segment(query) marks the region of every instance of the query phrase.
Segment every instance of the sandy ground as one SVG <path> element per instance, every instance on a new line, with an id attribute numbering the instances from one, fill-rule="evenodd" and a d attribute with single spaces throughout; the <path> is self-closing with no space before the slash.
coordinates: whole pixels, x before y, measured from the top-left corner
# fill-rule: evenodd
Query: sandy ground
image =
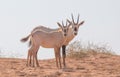
<path id="1" fill-rule="evenodd" d="M 95 55 L 97 56 L 92 56 L 84 58 L 76 59 L 67 58 L 66 60 L 67 64 L 67 68 L 65 69 L 57 69 L 55 63 L 55 59 L 45 60 L 39 60 L 40 67 L 34 67 L 36 68 L 31 67 L 27 67 L 26 64 L 26 59 L 21 59 L 5 58 L 0 58 L 0 77 L 120 77 L 120 56 L 116 56 L 100 55 Z"/>

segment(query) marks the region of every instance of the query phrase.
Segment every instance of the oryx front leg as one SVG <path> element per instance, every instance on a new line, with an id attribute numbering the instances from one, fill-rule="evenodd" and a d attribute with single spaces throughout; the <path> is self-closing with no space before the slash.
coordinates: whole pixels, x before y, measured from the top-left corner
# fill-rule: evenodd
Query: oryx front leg
<path id="1" fill-rule="evenodd" d="M 62 66 L 61 65 L 61 61 L 60 48 L 58 47 L 56 48 L 54 48 L 55 56 L 56 60 L 56 64 L 57 68 L 61 68 Z M 58 64 L 58 62 L 59 62 L 59 63 Z"/>
<path id="2" fill-rule="evenodd" d="M 66 59 L 66 45 L 64 45 L 62 46 L 62 50 L 63 62 L 64 68 L 66 68 L 65 57 Z"/>
<path id="3" fill-rule="evenodd" d="M 58 53 L 57 48 L 54 48 L 55 57 L 56 61 L 56 65 L 58 69 L 59 68 L 58 65 Z"/>
<path id="4" fill-rule="evenodd" d="M 60 69 L 62 68 L 61 63 L 61 59 L 60 48 L 58 48 L 58 57 L 59 61 Z"/>

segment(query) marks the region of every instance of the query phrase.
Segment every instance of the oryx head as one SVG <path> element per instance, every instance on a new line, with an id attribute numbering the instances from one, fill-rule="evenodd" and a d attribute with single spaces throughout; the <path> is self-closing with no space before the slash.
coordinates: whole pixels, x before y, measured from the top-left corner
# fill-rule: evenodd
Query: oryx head
<path id="1" fill-rule="evenodd" d="M 62 20 L 62 26 L 58 21 L 57 23 L 58 25 L 62 30 L 64 36 L 67 36 L 69 28 L 71 24 L 68 24 L 66 20 L 66 24 L 65 26 Z"/>
<path id="2" fill-rule="evenodd" d="M 74 20 L 73 14 L 71 14 L 72 20 L 73 21 L 71 21 L 67 19 L 67 20 L 72 26 L 73 31 L 74 35 L 77 35 L 78 33 L 79 27 L 85 22 L 83 21 L 79 22 L 79 13 L 78 16 L 76 24 Z"/>

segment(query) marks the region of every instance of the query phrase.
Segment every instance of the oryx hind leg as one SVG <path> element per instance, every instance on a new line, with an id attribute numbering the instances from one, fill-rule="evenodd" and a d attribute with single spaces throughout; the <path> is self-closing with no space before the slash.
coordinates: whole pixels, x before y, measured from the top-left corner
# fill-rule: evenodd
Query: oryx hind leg
<path id="1" fill-rule="evenodd" d="M 38 46 L 36 49 L 36 51 L 35 58 L 37 67 L 39 67 L 39 63 L 38 60 L 37 55 L 39 48 Z"/>
<path id="2" fill-rule="evenodd" d="M 31 66 L 31 62 L 32 50 L 32 46 L 28 51 L 27 62 L 27 66 Z"/>
<path id="3" fill-rule="evenodd" d="M 63 45 L 62 48 L 62 52 L 63 60 L 63 64 L 64 68 L 66 68 L 66 64 L 65 60 L 66 56 L 66 45 Z"/>
<path id="4" fill-rule="evenodd" d="M 35 67 L 35 63 L 36 61 L 36 65 L 39 66 L 39 64 L 37 58 L 37 54 L 39 47 L 40 46 L 33 46 L 32 54 L 33 56 L 33 65 L 31 66 Z"/>

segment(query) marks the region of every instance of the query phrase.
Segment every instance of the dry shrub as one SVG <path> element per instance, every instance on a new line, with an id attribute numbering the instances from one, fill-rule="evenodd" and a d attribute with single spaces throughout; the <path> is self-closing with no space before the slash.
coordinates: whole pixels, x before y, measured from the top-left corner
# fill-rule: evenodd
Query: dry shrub
<path id="1" fill-rule="evenodd" d="M 114 51 L 113 53 L 111 48 L 108 44 L 104 44 L 98 43 L 100 44 L 95 44 L 92 42 L 88 42 L 86 45 L 81 43 L 80 41 L 76 41 L 74 42 L 69 45 L 68 46 L 67 51 L 67 55 L 68 57 L 77 58 L 81 58 L 88 57 L 92 55 L 94 56 L 95 55 L 100 54 L 111 55 L 115 55 Z"/>

